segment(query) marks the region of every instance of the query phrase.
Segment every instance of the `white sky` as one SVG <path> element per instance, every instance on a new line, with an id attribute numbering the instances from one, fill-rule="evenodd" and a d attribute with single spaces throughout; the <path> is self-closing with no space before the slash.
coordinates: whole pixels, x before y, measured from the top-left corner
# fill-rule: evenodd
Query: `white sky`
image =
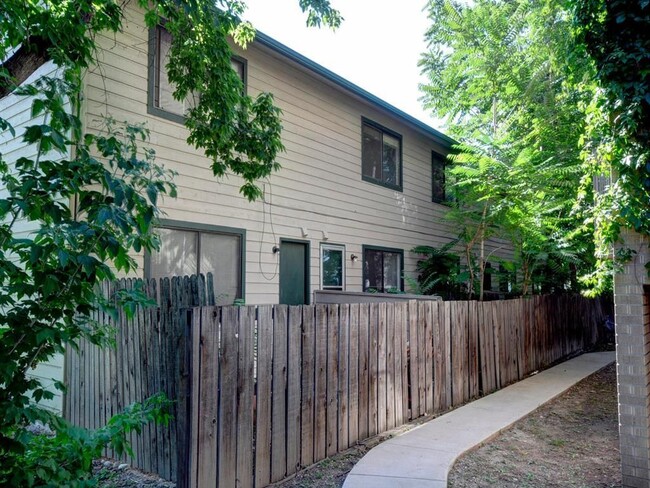
<path id="1" fill-rule="evenodd" d="M 252 22 L 257 29 L 407 113 L 435 128 L 440 128 L 442 124 L 423 110 L 419 97 L 418 83 L 425 81 L 417 64 L 421 54 L 426 48 L 424 37 L 428 24 L 426 13 L 422 10 L 427 0 L 403 0 L 399 3 L 393 0 L 333 0 L 332 4 L 340 10 L 345 20 L 340 28 L 334 32 L 327 28 L 306 28 L 305 23 L 306 17 L 300 10 L 297 0 L 246 0 L 248 8 L 243 18 Z"/>

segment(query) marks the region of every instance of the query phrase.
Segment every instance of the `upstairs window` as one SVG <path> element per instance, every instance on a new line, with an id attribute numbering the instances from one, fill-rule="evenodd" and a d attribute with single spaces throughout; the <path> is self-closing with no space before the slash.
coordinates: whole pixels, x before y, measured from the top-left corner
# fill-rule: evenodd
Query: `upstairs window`
<path id="1" fill-rule="evenodd" d="M 432 152 L 432 201 L 438 203 L 443 203 L 446 201 L 445 178 L 445 174 L 446 158 L 438 153 Z"/>
<path id="2" fill-rule="evenodd" d="M 363 119 L 362 124 L 362 179 L 374 183 L 379 184 L 402 192 L 402 139 L 400 135 L 373 122 Z"/>
<path id="3" fill-rule="evenodd" d="M 187 112 L 195 103 L 197 94 L 189 94 L 184 101 L 174 100 L 173 93 L 176 87 L 169 80 L 166 67 L 169 61 L 172 38 L 171 34 L 161 24 L 150 31 L 149 48 L 149 86 L 148 103 L 149 113 L 182 123 Z M 246 78 L 246 60 L 234 55 L 231 60 L 231 66 L 245 86 Z"/>
<path id="4" fill-rule="evenodd" d="M 384 293 L 398 291 L 402 291 L 402 281 L 403 251 L 398 249 L 383 248 L 371 246 L 364 246 L 363 251 L 363 269 L 364 291 L 374 291 Z"/>
<path id="5" fill-rule="evenodd" d="M 194 228 L 188 223 L 187 226 L 172 226 L 156 229 L 161 241 L 160 250 L 151 252 L 146 267 L 146 275 L 150 278 L 155 278 L 213 273 L 215 298 L 218 305 L 232 304 L 236 298 L 243 298 L 243 280 L 244 230 L 216 227 Z"/>

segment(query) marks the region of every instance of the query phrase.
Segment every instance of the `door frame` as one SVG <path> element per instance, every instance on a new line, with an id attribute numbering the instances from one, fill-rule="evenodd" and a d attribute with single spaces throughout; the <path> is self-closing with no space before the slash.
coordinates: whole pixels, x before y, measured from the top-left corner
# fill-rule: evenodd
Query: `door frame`
<path id="1" fill-rule="evenodd" d="M 305 257 L 305 290 L 304 288 L 306 306 L 307 305 L 311 304 L 310 287 L 310 253 L 311 241 L 289 238 L 280 238 L 280 254 L 279 259 L 282 260 L 282 243 L 290 243 L 303 244 L 306 250 Z M 280 301 L 280 292 L 282 285 L 281 271 L 278 275 L 278 301 Z M 281 264 L 279 264 L 279 269 L 281 270 Z"/>

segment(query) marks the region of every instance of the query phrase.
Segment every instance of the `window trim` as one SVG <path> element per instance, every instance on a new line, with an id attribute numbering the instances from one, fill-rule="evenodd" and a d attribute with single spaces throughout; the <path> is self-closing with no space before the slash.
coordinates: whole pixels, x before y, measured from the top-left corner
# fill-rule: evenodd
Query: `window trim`
<path id="1" fill-rule="evenodd" d="M 363 116 L 361 118 L 361 172 L 362 180 L 371 183 L 401 192 L 403 192 L 403 139 L 402 135 Z M 366 125 L 399 140 L 399 170 L 398 172 L 400 185 L 395 185 L 367 176 L 363 174 L 363 126 Z"/>
<path id="2" fill-rule="evenodd" d="M 157 30 L 159 27 L 164 28 L 167 20 L 161 19 L 157 25 L 149 28 L 148 41 L 148 65 L 147 98 L 147 113 L 179 124 L 185 124 L 186 116 L 182 115 L 162 109 L 155 104 L 155 96 L 157 72 Z M 247 96 L 248 74 L 248 63 L 247 59 L 232 53 L 231 58 L 243 64 L 243 94 Z"/>
<path id="3" fill-rule="evenodd" d="M 240 274 L 241 292 L 242 297 L 235 297 L 235 299 L 245 299 L 246 295 L 246 283 L 245 279 L 246 273 L 246 229 L 224 226 L 208 224 L 180 221 L 168 219 L 160 219 L 156 228 L 161 228 L 184 231 L 231 235 L 235 235 L 240 237 L 241 266 Z M 144 261 L 144 275 L 145 279 L 151 279 L 151 253 L 145 250 Z M 199 239 L 197 251 L 197 255 L 200 259 L 200 239 Z"/>
<path id="4" fill-rule="evenodd" d="M 440 204 L 445 204 L 448 202 L 447 198 L 446 179 L 446 175 L 445 173 L 447 165 L 447 157 L 433 150 L 431 152 L 431 180 L 432 184 L 431 189 L 432 202 Z M 435 197 L 435 186 L 436 182 L 434 178 L 434 166 L 436 162 L 440 162 L 442 165 L 442 192 L 443 196 L 441 200 Z"/>
<path id="5" fill-rule="evenodd" d="M 382 246 L 368 245 L 363 244 L 362 247 L 362 292 L 368 292 L 365 288 L 366 277 L 365 256 L 367 250 L 374 251 L 379 251 L 400 254 L 400 264 L 399 275 L 400 291 L 404 291 L 404 249 L 386 247 Z"/>
<path id="6" fill-rule="evenodd" d="M 345 291 L 346 289 L 346 248 L 344 244 L 339 244 L 320 242 L 319 256 L 320 282 L 320 290 Z M 323 282 L 323 252 L 325 249 L 338 250 L 342 252 L 342 285 L 341 290 L 337 290 L 337 287 L 324 287 Z"/>

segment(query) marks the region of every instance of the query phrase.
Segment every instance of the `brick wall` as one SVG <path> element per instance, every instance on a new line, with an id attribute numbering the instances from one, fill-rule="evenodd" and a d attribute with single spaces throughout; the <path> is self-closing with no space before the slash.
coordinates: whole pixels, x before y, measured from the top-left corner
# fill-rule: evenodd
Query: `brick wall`
<path id="1" fill-rule="evenodd" d="M 625 265 L 623 272 L 616 275 L 614 283 L 614 292 L 616 323 L 616 342 L 621 458 L 624 487 L 650 487 L 650 284 L 644 264 L 650 261 L 650 253 L 647 239 L 630 231 L 624 235 L 626 246 L 637 252 L 633 260 Z"/>

